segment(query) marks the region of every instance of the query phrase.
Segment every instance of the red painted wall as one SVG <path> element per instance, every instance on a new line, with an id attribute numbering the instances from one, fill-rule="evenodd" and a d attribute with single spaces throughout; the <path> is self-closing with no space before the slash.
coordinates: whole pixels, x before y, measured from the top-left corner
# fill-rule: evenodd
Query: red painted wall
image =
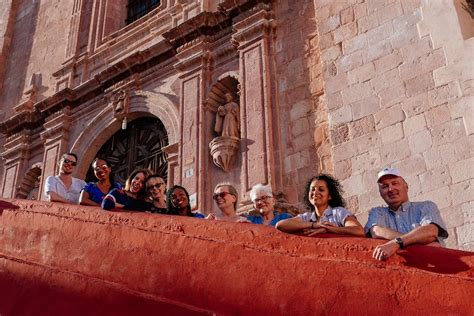
<path id="1" fill-rule="evenodd" d="M 382 241 L 328 235 L 318 238 L 299 237 L 282 233 L 272 228 L 249 224 L 229 223 L 178 217 L 124 212 L 116 213 L 106 212 L 96 208 L 19 200 L 1 201 L 0 232 L 0 315 L 49 314 L 107 314 L 111 315 L 154 314 L 188 315 L 197 314 L 283 314 L 287 315 L 330 314 L 444 314 L 473 315 L 474 311 L 471 301 L 474 290 L 474 253 L 421 246 L 413 246 L 384 262 L 377 262 L 371 258 L 372 249 Z"/>

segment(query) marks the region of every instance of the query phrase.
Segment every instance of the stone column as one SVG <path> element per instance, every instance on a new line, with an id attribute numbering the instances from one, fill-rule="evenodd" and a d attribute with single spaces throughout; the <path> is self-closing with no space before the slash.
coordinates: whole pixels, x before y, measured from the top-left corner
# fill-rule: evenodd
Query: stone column
<path id="1" fill-rule="evenodd" d="M 59 157 L 64 153 L 68 151 L 69 130 L 71 122 L 71 118 L 69 115 L 69 106 L 48 117 L 44 125 L 45 130 L 41 134 L 41 138 L 44 143 L 44 149 L 43 162 L 44 170 L 39 189 L 40 191 L 41 201 L 46 199 L 43 192 L 44 182 L 47 177 L 56 174 Z M 81 158 L 79 154 L 78 163 L 81 163 Z"/>
<path id="2" fill-rule="evenodd" d="M 178 52 L 177 57 L 179 62 L 174 66 L 184 74 L 181 77 L 180 120 L 179 165 L 179 175 L 175 175 L 175 179 L 186 188 L 187 188 L 191 196 L 191 202 L 199 210 L 205 212 L 209 209 L 211 201 L 207 196 L 208 190 L 206 187 L 206 175 L 208 175 L 208 155 L 206 139 L 206 129 L 203 127 L 204 117 L 208 112 L 204 110 L 203 103 L 203 97 L 204 91 L 208 91 L 209 81 L 210 64 L 212 59 L 209 46 L 204 36 L 193 41 L 191 45 L 178 48 Z"/>
<path id="3" fill-rule="evenodd" d="M 241 82 L 241 120 L 242 156 L 241 189 L 244 199 L 248 197 L 246 192 L 250 190 L 252 186 L 258 183 L 270 183 L 274 191 L 279 190 L 281 186 L 280 172 L 274 167 L 278 156 L 279 137 L 278 130 L 274 129 L 273 122 L 278 122 L 276 107 L 273 103 L 273 85 L 271 81 L 272 65 L 271 61 L 274 26 L 273 14 L 269 5 L 260 3 L 249 11 L 249 13 L 234 21 L 234 29 L 233 40 L 239 51 Z"/>
<path id="4" fill-rule="evenodd" d="M 22 132 L 8 137 L 4 146 L 5 150 L 2 154 L 2 158 L 5 163 L 5 169 L 4 176 L 2 180 L 2 189 L 1 196 L 5 198 L 16 198 L 19 185 L 20 185 L 22 175 L 25 174 L 28 163 L 30 150 L 29 151 L 30 137 L 27 131 Z"/>

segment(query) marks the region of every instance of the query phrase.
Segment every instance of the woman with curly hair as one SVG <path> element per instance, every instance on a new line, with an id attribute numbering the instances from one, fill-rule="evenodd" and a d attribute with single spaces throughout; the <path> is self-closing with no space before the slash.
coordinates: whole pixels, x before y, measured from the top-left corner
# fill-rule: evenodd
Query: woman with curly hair
<path id="1" fill-rule="evenodd" d="M 311 178 L 306 184 L 304 196 L 304 202 L 309 211 L 305 213 L 297 215 L 296 217 L 284 220 L 277 223 L 276 228 L 282 231 L 290 233 L 303 232 L 307 235 L 310 236 L 320 233 L 331 233 L 353 235 L 363 237 L 364 233 L 363 227 L 357 220 L 355 216 L 345 208 L 345 202 L 342 196 L 342 189 L 340 183 L 330 175 L 325 174 L 321 174 Z"/>

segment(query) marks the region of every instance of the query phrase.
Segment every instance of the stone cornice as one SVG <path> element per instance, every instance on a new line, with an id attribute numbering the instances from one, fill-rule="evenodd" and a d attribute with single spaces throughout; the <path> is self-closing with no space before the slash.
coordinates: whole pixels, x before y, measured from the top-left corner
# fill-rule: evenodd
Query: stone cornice
<path id="1" fill-rule="evenodd" d="M 138 73 L 141 81 L 142 74 L 150 75 L 148 70 L 162 64 L 169 64 L 169 60 L 175 58 L 178 53 L 183 57 L 188 54 L 187 49 L 199 45 L 203 45 L 204 51 L 208 52 L 208 58 L 212 58 L 211 51 L 215 49 L 207 45 L 230 33 L 234 22 L 247 11 L 254 11 L 255 7 L 268 4 L 272 0 L 228 0 L 219 4 L 219 12 L 203 12 L 163 34 L 165 40 L 155 43 L 144 49 L 132 53 L 124 57 L 119 61 L 110 65 L 87 81 L 74 88 L 64 88 L 47 98 L 28 106 L 15 106 L 20 112 L 0 123 L 0 133 L 7 137 L 24 130 L 30 131 L 42 127 L 47 117 L 57 112 L 68 106 L 73 109 L 102 94 L 112 86 Z M 64 68 L 73 67 L 77 63 L 81 63 L 85 56 L 65 61 Z M 234 51 L 228 45 L 224 48 L 217 51 L 219 56 Z M 53 75 L 60 76 L 65 69 L 60 69 Z"/>

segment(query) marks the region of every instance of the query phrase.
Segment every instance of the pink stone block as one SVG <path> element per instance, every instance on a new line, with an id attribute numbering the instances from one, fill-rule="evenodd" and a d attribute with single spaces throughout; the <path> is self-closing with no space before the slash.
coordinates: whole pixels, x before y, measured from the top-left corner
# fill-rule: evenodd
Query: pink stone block
<path id="1" fill-rule="evenodd" d="M 373 63 L 367 63 L 348 72 L 348 83 L 351 84 L 364 82 L 371 79 L 375 76 L 375 68 Z"/>
<path id="2" fill-rule="evenodd" d="M 404 85 L 399 85 L 391 87 L 390 87 L 381 91 L 380 93 L 380 97 L 381 101 L 380 102 L 381 108 L 384 108 L 389 107 L 402 101 L 406 98 L 406 89 Z"/>
<path id="3" fill-rule="evenodd" d="M 433 77 L 432 72 L 428 72 L 428 73 L 421 74 L 411 79 L 405 81 L 407 92 L 407 96 L 410 97 L 414 96 L 423 92 L 425 92 L 430 90 L 435 87 L 434 86 L 434 81 Z"/>
<path id="4" fill-rule="evenodd" d="M 443 49 L 438 49 L 426 55 L 420 57 L 420 61 L 422 68 L 422 72 L 426 72 L 431 71 L 446 65 L 446 57 Z"/>
<path id="5" fill-rule="evenodd" d="M 404 112 L 400 104 L 391 107 L 380 111 L 375 114 L 375 125 L 377 130 L 379 130 L 385 127 L 404 121 L 406 117 Z"/>
<path id="6" fill-rule="evenodd" d="M 376 73 L 380 74 L 390 70 L 398 67 L 403 61 L 401 56 L 399 52 L 398 51 L 394 51 L 393 53 L 382 57 L 382 58 L 378 59 L 374 61 L 375 69 Z"/>
<path id="7" fill-rule="evenodd" d="M 390 144 L 385 144 L 381 146 L 380 150 L 381 162 L 382 165 L 390 165 L 397 161 L 405 159 L 411 155 L 407 140 L 404 139 Z"/>
<path id="8" fill-rule="evenodd" d="M 349 128 L 351 137 L 353 138 L 357 138 L 371 133 L 375 131 L 375 123 L 374 118 L 372 115 L 368 115 L 356 121 L 349 123 Z"/>
<path id="9" fill-rule="evenodd" d="M 378 18 L 376 14 L 368 14 L 370 15 L 365 15 L 357 20 L 358 29 L 358 33 L 361 34 L 367 32 L 367 31 L 375 28 L 379 25 Z"/>
<path id="10" fill-rule="evenodd" d="M 395 1 L 395 2 L 389 5 L 383 7 L 378 10 L 377 11 L 378 18 L 380 23 L 383 23 L 387 21 L 391 21 L 393 19 L 402 15 L 403 13 L 402 7 L 400 2 L 399 1 Z"/>
<path id="11" fill-rule="evenodd" d="M 350 54 L 358 50 L 365 48 L 367 45 L 366 33 L 363 33 L 349 38 L 345 40 L 342 44 L 343 54 L 346 55 Z"/>
<path id="12" fill-rule="evenodd" d="M 340 14 L 341 16 L 341 24 L 343 25 L 354 21 L 354 9 L 353 7 L 349 7 L 347 8 L 342 10 Z"/>
<path id="13" fill-rule="evenodd" d="M 428 54 L 432 49 L 432 42 L 430 37 L 426 36 L 412 44 L 402 47 L 400 50 L 404 60 L 408 62 L 411 62 L 418 59 L 420 57 Z"/>
<path id="14" fill-rule="evenodd" d="M 363 54 L 361 51 L 357 51 L 351 54 L 342 56 L 338 61 L 337 63 L 337 67 L 339 72 L 346 72 L 351 70 L 362 65 L 364 63 L 363 58 Z"/>
<path id="15" fill-rule="evenodd" d="M 364 99 L 356 102 L 351 105 L 352 109 L 353 117 L 354 120 L 357 120 L 368 115 L 370 115 L 376 113 L 380 108 L 380 102 L 379 97 L 375 96 L 371 96 L 369 97 Z"/>
<path id="16" fill-rule="evenodd" d="M 379 43 L 384 40 L 390 37 L 393 33 L 394 32 L 392 23 L 391 22 L 387 22 L 367 31 L 366 36 L 367 34 L 367 39 L 369 46 Z"/>
<path id="17" fill-rule="evenodd" d="M 432 145 L 432 139 L 431 134 L 429 130 L 423 130 L 421 131 L 408 137 L 409 146 L 410 150 L 413 154 L 422 153 L 428 150 Z"/>
<path id="18" fill-rule="evenodd" d="M 351 23 L 346 24 L 338 28 L 333 31 L 334 43 L 339 43 L 347 39 L 353 38 L 357 33 L 357 26 L 355 22 L 351 22 Z"/>
<path id="19" fill-rule="evenodd" d="M 461 96 L 462 94 L 459 84 L 460 83 L 456 81 L 440 87 L 437 87 L 429 92 L 428 95 L 431 102 L 435 106 L 452 100 L 456 98 Z"/>

